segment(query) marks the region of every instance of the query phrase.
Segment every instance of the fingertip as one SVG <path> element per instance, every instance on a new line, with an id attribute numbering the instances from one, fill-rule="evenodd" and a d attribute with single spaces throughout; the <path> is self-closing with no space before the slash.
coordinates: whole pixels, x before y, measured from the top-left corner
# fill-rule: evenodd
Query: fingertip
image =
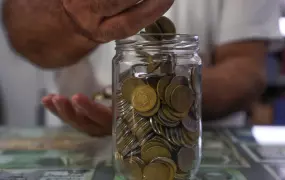
<path id="1" fill-rule="evenodd" d="M 45 104 L 49 104 L 52 103 L 52 99 L 54 95 L 55 94 L 50 94 L 46 96 L 45 96 L 41 99 L 41 103 L 45 105 Z"/>
<path id="2" fill-rule="evenodd" d="M 58 95 L 54 95 L 52 98 L 53 103 L 55 103 L 65 101 L 68 99 L 63 96 Z"/>
<path id="3" fill-rule="evenodd" d="M 85 103 L 90 101 L 90 100 L 86 95 L 82 94 L 76 94 L 72 96 L 71 100 L 76 103 L 83 103 L 81 102 Z"/>

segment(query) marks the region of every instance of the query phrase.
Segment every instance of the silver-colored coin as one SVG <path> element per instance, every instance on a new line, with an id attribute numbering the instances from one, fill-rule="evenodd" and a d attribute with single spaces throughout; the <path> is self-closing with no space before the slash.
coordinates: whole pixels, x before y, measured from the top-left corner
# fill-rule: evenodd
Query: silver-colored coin
<path id="1" fill-rule="evenodd" d="M 187 173 L 183 173 L 179 172 L 180 173 L 176 173 L 175 176 L 175 180 L 181 180 L 190 179 L 191 174 Z M 201 180 L 199 179 L 194 179 L 197 180 Z"/>
<path id="2" fill-rule="evenodd" d="M 150 121 L 150 123 L 152 128 L 155 133 L 159 135 L 159 133 L 155 125 L 155 121 L 151 116 Z"/>
<path id="3" fill-rule="evenodd" d="M 187 116 L 182 120 L 182 124 L 185 129 L 191 132 L 196 132 L 198 129 L 198 121 L 194 120 L 193 117 L 189 116 Z"/>
<path id="4" fill-rule="evenodd" d="M 139 148 L 137 148 L 129 152 L 126 156 L 127 157 L 137 156 L 141 153 L 141 149 Z"/>
<path id="5" fill-rule="evenodd" d="M 107 86 L 109 87 L 104 88 L 104 96 L 107 98 L 111 98 L 112 96 L 112 86 Z"/>
<path id="6" fill-rule="evenodd" d="M 168 127 L 175 127 L 179 125 L 181 123 L 178 121 L 172 121 L 167 119 L 163 113 L 161 109 L 158 111 L 158 116 L 159 120 L 157 122 L 162 125 Z"/>
<path id="7" fill-rule="evenodd" d="M 131 151 L 135 149 L 139 146 L 139 144 L 135 137 L 136 136 L 130 135 L 129 141 L 127 141 L 125 146 L 124 147 L 122 151 L 122 155 L 125 156 Z"/>
<path id="8" fill-rule="evenodd" d="M 169 133 L 169 129 L 165 128 L 165 138 L 171 143 L 175 145 L 175 144 L 172 139 L 171 136 L 170 131 Z"/>
<path id="9" fill-rule="evenodd" d="M 181 127 L 178 132 L 177 132 L 180 143 L 181 141 L 182 146 L 186 147 L 187 148 L 193 148 L 193 144 L 192 143 L 188 144 L 190 143 L 187 143 L 187 140 L 186 142 L 182 132 L 182 131 Z"/>
<path id="10" fill-rule="evenodd" d="M 201 80 L 200 68 L 196 67 L 194 68 L 192 68 L 191 73 L 191 84 L 192 88 L 194 91 L 194 93 L 199 94 L 201 90 L 200 86 Z"/>
<path id="11" fill-rule="evenodd" d="M 131 129 L 134 133 L 139 127 L 140 129 L 141 125 L 144 125 L 141 123 L 145 123 L 143 122 L 147 123 L 144 121 L 148 121 L 146 120 L 148 119 L 141 117 L 137 119 L 133 119 L 133 120 L 130 124 Z"/>
<path id="12" fill-rule="evenodd" d="M 173 144 L 177 146 L 181 146 L 181 143 L 179 143 L 177 138 L 176 135 L 177 137 L 175 130 L 176 132 L 176 128 L 170 128 L 172 129 L 168 129 L 168 131 L 170 134 L 170 138 Z"/>
<path id="13" fill-rule="evenodd" d="M 173 129 L 174 138 L 178 145 L 179 146 L 183 146 L 184 143 L 182 142 L 179 134 L 180 128 L 177 128 Z"/>
<path id="14" fill-rule="evenodd" d="M 178 155 L 177 159 L 178 165 L 180 170 L 184 172 L 188 172 L 192 169 L 194 162 L 196 158 L 196 155 L 194 149 L 190 148 L 188 148 L 182 147 L 179 151 L 177 157 Z"/>
<path id="15" fill-rule="evenodd" d="M 156 133 L 152 132 L 150 133 L 143 138 L 139 143 L 140 143 L 140 146 L 142 146 L 154 136 L 155 134 Z"/>

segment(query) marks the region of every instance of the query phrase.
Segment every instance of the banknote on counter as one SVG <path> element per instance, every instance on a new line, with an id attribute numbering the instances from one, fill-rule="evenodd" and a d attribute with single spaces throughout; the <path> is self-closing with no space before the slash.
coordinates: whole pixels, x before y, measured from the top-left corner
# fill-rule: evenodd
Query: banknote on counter
<path id="1" fill-rule="evenodd" d="M 95 170 L 56 170 L 52 171 L 42 170 L 4 170 L 0 171 L 0 180 L 92 180 L 95 178 L 93 178 Z"/>

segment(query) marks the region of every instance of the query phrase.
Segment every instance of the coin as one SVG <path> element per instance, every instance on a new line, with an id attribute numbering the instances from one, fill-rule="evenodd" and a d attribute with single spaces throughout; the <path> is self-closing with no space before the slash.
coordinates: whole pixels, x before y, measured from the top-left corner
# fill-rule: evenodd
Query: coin
<path id="1" fill-rule="evenodd" d="M 109 86 L 105 88 L 104 89 L 104 96 L 107 98 L 111 98 L 112 96 L 112 88 L 113 87 Z"/>
<path id="2" fill-rule="evenodd" d="M 129 158 L 129 159 L 124 160 L 124 165 L 126 169 L 130 174 L 131 178 L 130 176 L 130 179 L 141 180 L 143 177 L 142 170 L 138 163 L 135 161 Z"/>
<path id="3" fill-rule="evenodd" d="M 158 95 L 162 101 L 165 101 L 165 90 L 166 88 L 170 83 L 173 77 L 171 76 L 165 76 L 161 78 L 158 82 L 157 87 L 157 91 Z"/>
<path id="4" fill-rule="evenodd" d="M 146 112 L 138 112 L 141 116 L 148 117 L 150 117 L 156 114 L 160 108 L 160 103 L 161 105 L 160 100 L 158 100 L 154 108 Z"/>
<path id="5" fill-rule="evenodd" d="M 177 159 L 179 160 L 177 160 L 179 169 L 184 172 L 188 172 L 192 169 L 195 159 L 196 159 L 195 152 L 192 148 L 186 148 L 182 147 L 179 151 L 177 157 L 178 155 Z"/>
<path id="6" fill-rule="evenodd" d="M 174 127 L 178 126 L 180 122 L 178 121 L 169 121 L 165 119 L 164 120 L 161 116 L 161 112 L 159 112 L 158 115 L 152 117 L 155 121 L 161 125 L 168 127 Z"/>
<path id="7" fill-rule="evenodd" d="M 189 111 L 192 104 L 193 104 L 194 100 L 194 96 L 189 88 L 185 86 L 181 85 L 177 86 L 179 87 L 176 87 L 171 95 L 171 106 L 177 111 L 183 113 L 181 112 Z"/>
<path id="8" fill-rule="evenodd" d="M 132 104 L 135 109 L 140 112 L 146 112 L 150 110 L 155 106 L 157 101 L 157 97 L 156 93 L 153 88 L 152 88 L 148 85 L 144 85 L 136 87 L 132 95 Z"/>
<path id="9" fill-rule="evenodd" d="M 160 17 L 156 22 L 156 23 L 159 27 L 162 32 L 166 34 L 169 33 L 174 34 L 176 33 L 176 29 L 174 23 L 168 18 L 164 16 Z M 176 36 L 173 35 L 171 36 L 167 35 L 169 36 L 163 36 L 164 39 L 171 39 Z"/>
<path id="10" fill-rule="evenodd" d="M 155 136 L 149 141 L 159 142 L 164 144 L 164 146 L 165 146 L 170 150 L 174 149 L 173 148 L 169 142 L 165 139 L 163 137 L 159 136 L 155 135 L 157 136 Z"/>
<path id="11" fill-rule="evenodd" d="M 171 83 L 176 83 L 180 85 L 190 86 L 189 85 L 188 79 L 184 76 L 174 76 L 176 77 L 172 80 L 173 82 Z"/>
<path id="12" fill-rule="evenodd" d="M 132 93 L 137 86 L 143 85 L 145 84 L 142 80 L 138 78 L 137 78 L 132 77 L 128 78 L 123 81 L 121 89 L 122 89 L 122 94 L 123 98 L 127 100 L 129 102 L 131 102 Z"/>
<path id="13" fill-rule="evenodd" d="M 189 130 L 187 131 L 196 132 L 198 129 L 198 121 L 196 121 L 189 116 L 185 117 L 182 121 L 182 123 L 185 129 Z"/>
<path id="14" fill-rule="evenodd" d="M 141 152 L 141 157 L 144 162 L 148 163 L 153 159 L 157 157 L 164 157 L 171 158 L 171 154 L 167 148 L 162 146 L 153 146 L 149 148 L 148 149 Z"/>
<path id="15" fill-rule="evenodd" d="M 161 40 L 162 38 L 161 32 L 162 34 L 162 32 L 160 28 L 156 22 L 155 23 L 148 25 L 150 26 L 145 27 L 145 29 L 146 33 L 151 34 L 152 34 L 151 37 L 156 40 Z"/>
<path id="16" fill-rule="evenodd" d="M 174 110 L 170 107 L 166 105 L 165 106 L 164 108 L 172 115 L 176 117 L 181 119 L 187 116 L 188 115 L 188 111 L 183 112 L 181 113 Z"/>
<path id="17" fill-rule="evenodd" d="M 165 61 L 167 62 L 163 62 L 160 67 L 160 72 L 163 73 L 169 74 L 173 73 L 172 62 L 170 61 Z"/>
<path id="18" fill-rule="evenodd" d="M 165 101 L 167 105 L 172 106 L 170 100 L 171 102 L 171 96 L 175 88 L 176 88 L 180 85 L 176 82 L 171 82 L 167 87 L 165 91 L 165 95 L 164 98 L 165 96 Z"/>
<path id="19" fill-rule="evenodd" d="M 173 180 L 171 179 L 170 178 L 170 173 L 171 167 L 168 166 L 162 163 L 151 163 L 144 168 L 143 173 L 143 180 Z"/>
<path id="20" fill-rule="evenodd" d="M 200 93 L 200 87 L 199 83 L 201 82 L 200 72 L 198 71 L 201 69 L 197 68 L 192 68 L 191 73 L 191 83 L 192 89 L 193 89 L 195 93 Z"/>
<path id="21" fill-rule="evenodd" d="M 144 152 L 145 152 L 150 148 L 154 146 L 159 146 L 164 147 L 164 144 L 162 142 L 158 141 L 150 141 L 146 142 L 141 148 L 141 151 Z"/>
<path id="22" fill-rule="evenodd" d="M 160 77 L 156 76 L 149 76 L 151 77 L 147 77 L 146 81 L 147 79 L 147 84 L 153 88 L 154 89 L 156 89 L 158 82 L 160 79 Z"/>
<path id="23" fill-rule="evenodd" d="M 177 167 L 174 161 L 171 159 L 163 157 L 158 157 L 154 159 L 150 162 L 153 163 L 162 163 L 172 168 L 170 168 L 171 171 L 169 179 L 173 179 L 175 174 L 177 171 Z"/>
<path id="24" fill-rule="evenodd" d="M 145 124 L 144 124 L 139 128 L 134 133 L 139 140 L 140 141 L 142 141 L 144 137 L 150 133 L 151 133 L 152 129 L 152 128 L 149 121 L 146 121 Z"/>
<path id="25" fill-rule="evenodd" d="M 172 121 L 180 121 L 181 119 L 181 118 L 174 116 L 167 110 L 165 106 L 163 106 L 162 109 L 162 111 L 161 111 L 164 116 L 168 119 Z"/>
<path id="26" fill-rule="evenodd" d="M 146 32 L 142 31 L 141 33 L 140 31 L 140 36 L 144 38 L 145 40 L 150 41 L 158 41 L 156 40 L 161 39 L 161 36 L 157 35 L 158 39 L 154 38 L 157 36 L 153 35 L 151 36 L 148 34 L 152 32 Z"/>
<path id="27" fill-rule="evenodd" d="M 141 167 L 139 168 L 144 168 L 145 167 L 145 163 L 143 162 L 144 161 L 139 158 L 140 157 L 135 156 L 130 157 L 128 160 L 130 161 L 134 161 Z"/>
<path id="28" fill-rule="evenodd" d="M 105 97 L 103 93 L 94 93 L 93 96 L 93 100 L 98 101 L 100 101 L 104 99 Z"/>

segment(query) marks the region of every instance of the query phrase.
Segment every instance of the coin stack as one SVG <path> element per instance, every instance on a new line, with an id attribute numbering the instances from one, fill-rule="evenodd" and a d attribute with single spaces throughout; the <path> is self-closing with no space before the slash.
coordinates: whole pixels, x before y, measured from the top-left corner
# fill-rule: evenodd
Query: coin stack
<path id="1" fill-rule="evenodd" d="M 195 66 L 186 70 L 190 72 L 190 77 L 175 74 L 176 65 L 172 55 L 165 55 L 156 54 L 151 56 L 146 53 L 141 53 L 146 56 L 145 61 L 147 60 L 146 75 L 140 76 L 134 74 L 120 80 L 120 87 L 117 91 L 116 98 L 117 119 L 116 126 L 116 136 L 117 140 L 116 144 L 117 154 L 116 159 L 122 162 L 131 179 L 138 180 L 142 180 L 157 179 L 161 180 L 186 179 L 191 175 L 191 171 L 194 166 L 197 155 L 195 149 L 197 145 L 199 137 L 199 123 L 200 119 L 197 105 L 199 102 L 199 85 L 198 72 Z M 172 22 L 165 17 L 161 17 L 156 23 L 144 29 L 147 31 L 155 31 L 155 33 L 175 33 L 175 28 Z M 153 36 L 154 39 L 161 40 L 161 37 Z"/>

